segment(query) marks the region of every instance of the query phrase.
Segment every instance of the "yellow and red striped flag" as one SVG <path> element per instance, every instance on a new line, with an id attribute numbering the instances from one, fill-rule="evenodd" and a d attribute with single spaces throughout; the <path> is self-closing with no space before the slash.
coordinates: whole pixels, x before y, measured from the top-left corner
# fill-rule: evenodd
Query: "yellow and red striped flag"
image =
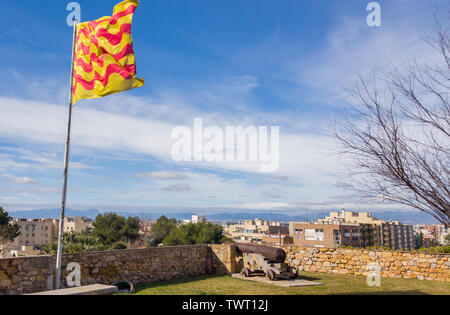
<path id="1" fill-rule="evenodd" d="M 73 79 L 73 84 L 72 91 L 74 104 L 81 99 L 97 98 L 135 88 L 140 87 L 144 85 L 144 79 L 140 79 L 136 78 L 136 62 L 132 44 L 131 29 L 133 15 L 139 4 L 139 0 L 125 0 L 115 6 L 111 17 L 103 17 L 94 21 L 84 22 L 77 25 L 77 32 L 75 48 Z"/>

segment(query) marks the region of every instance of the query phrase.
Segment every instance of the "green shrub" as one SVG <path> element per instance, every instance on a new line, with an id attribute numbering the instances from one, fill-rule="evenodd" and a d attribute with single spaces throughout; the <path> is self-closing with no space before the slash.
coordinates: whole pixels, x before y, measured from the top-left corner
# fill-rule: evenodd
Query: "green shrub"
<path id="1" fill-rule="evenodd" d="M 450 253 L 450 246 L 431 246 L 433 247 L 426 248 L 422 248 L 418 249 L 418 252 L 438 253 Z"/>

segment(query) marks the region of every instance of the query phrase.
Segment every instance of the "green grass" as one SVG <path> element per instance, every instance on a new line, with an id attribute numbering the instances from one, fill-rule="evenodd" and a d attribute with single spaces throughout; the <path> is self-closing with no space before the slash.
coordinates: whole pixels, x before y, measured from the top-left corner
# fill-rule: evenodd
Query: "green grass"
<path id="1" fill-rule="evenodd" d="M 140 295 L 299 295 L 303 294 L 318 295 L 355 294 L 386 295 L 422 295 L 431 294 L 450 295 L 450 283 L 431 281 L 422 281 L 414 279 L 399 279 L 381 278 L 381 287 L 369 287 L 366 282 L 366 277 L 361 276 L 343 275 L 338 275 L 322 273 L 312 273 L 302 272 L 300 278 L 325 284 L 320 286 L 287 288 L 266 284 L 237 279 L 229 276 L 207 276 L 188 279 L 160 282 L 137 286 L 135 294 Z"/>

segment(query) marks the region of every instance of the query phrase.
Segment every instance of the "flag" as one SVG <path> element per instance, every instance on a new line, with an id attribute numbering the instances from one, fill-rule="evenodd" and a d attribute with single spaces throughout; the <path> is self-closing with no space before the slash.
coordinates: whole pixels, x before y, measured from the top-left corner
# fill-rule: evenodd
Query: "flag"
<path id="1" fill-rule="evenodd" d="M 82 99 L 97 98 L 135 88 L 140 87 L 144 85 L 144 79 L 140 79 L 136 78 L 136 64 L 131 35 L 131 28 L 133 15 L 139 4 L 139 0 L 125 0 L 115 6 L 111 17 L 107 16 L 94 21 L 84 22 L 77 25 L 74 60 L 73 81 L 72 91 L 73 95 L 73 104 Z"/>

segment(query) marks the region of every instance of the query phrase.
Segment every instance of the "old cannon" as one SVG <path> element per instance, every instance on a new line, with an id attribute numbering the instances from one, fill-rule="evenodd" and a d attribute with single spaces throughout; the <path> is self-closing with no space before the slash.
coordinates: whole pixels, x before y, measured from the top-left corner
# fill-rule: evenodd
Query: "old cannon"
<path id="1" fill-rule="evenodd" d="M 244 243 L 237 243 L 236 246 L 239 252 L 241 252 L 243 257 L 243 268 L 241 272 L 245 277 L 249 277 L 255 274 L 265 274 L 270 280 L 285 279 L 293 279 L 297 277 L 297 271 L 285 263 L 286 255 L 285 251 L 280 248 Z"/>

